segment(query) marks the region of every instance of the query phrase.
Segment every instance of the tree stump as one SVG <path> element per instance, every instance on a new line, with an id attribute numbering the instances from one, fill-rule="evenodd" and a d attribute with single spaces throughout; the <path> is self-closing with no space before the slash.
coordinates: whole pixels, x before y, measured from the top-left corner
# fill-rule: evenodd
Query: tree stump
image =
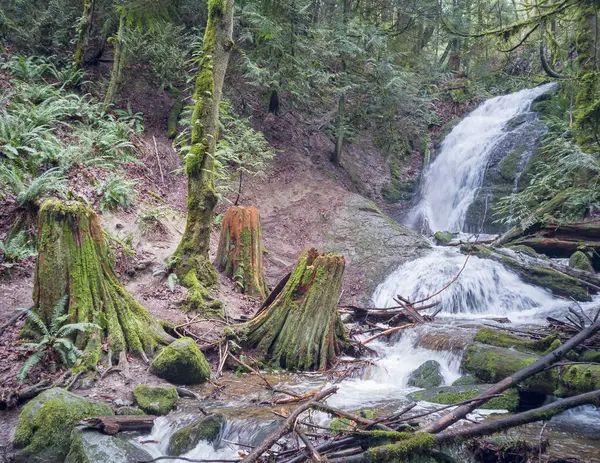
<path id="1" fill-rule="evenodd" d="M 102 327 L 114 360 L 118 360 L 121 354 L 130 351 L 147 359 L 146 354 L 151 355 L 159 343 L 170 343 L 174 339 L 166 334 L 159 323 L 125 289 L 119 282 L 108 257 L 108 250 L 97 215 L 78 200 L 63 202 L 55 198 L 50 198 L 43 203 L 39 213 L 39 250 L 34 279 L 34 302 L 36 310 L 47 323 L 51 323 L 52 313 L 57 303 L 64 295 L 68 296 L 67 307 L 68 323 L 83 322 L 93 322 Z M 92 335 L 80 333 L 75 341 L 79 348 L 85 348 L 83 359 L 85 367 L 94 368 L 102 353 L 102 344 L 99 333 Z"/>
<path id="2" fill-rule="evenodd" d="M 268 292 L 263 275 L 263 266 L 261 232 L 259 212 L 255 207 L 249 207 L 233 206 L 228 209 L 223 219 L 217 255 L 215 263 L 217 268 L 233 279 L 239 284 L 241 292 L 266 298 Z"/>
<path id="3" fill-rule="evenodd" d="M 347 346 L 348 342 L 337 308 L 338 300 L 340 295 L 345 263 L 343 256 L 329 253 L 320 254 L 314 249 L 309 249 L 301 255 L 286 284 L 275 297 L 268 297 L 273 301 L 251 320 L 242 326 L 243 330 L 242 343 L 247 347 L 257 349 L 266 361 L 290 370 L 310 370 L 325 369 L 333 363 L 339 353 Z"/>

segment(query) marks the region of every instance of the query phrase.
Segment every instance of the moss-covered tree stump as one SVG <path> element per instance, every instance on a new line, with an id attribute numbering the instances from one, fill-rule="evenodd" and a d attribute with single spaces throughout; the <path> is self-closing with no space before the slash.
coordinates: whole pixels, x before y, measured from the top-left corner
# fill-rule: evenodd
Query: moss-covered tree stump
<path id="1" fill-rule="evenodd" d="M 343 256 L 328 253 L 320 254 L 314 249 L 309 249 L 301 255 L 287 282 L 278 294 L 269 296 L 270 303 L 251 320 L 242 326 L 242 343 L 249 348 L 256 348 L 265 361 L 290 370 L 314 370 L 328 368 L 347 344 L 347 338 L 337 308 L 338 299 L 340 295 L 345 263 Z"/>
<path id="2" fill-rule="evenodd" d="M 248 207 L 234 206 L 229 208 L 223 219 L 217 255 L 215 263 L 218 269 L 236 281 L 243 293 L 259 296 L 266 299 L 267 289 L 263 274 L 263 266 L 261 232 L 259 212 L 255 207 Z"/>
<path id="3" fill-rule="evenodd" d="M 108 257 L 108 249 L 97 215 L 78 200 L 64 202 L 51 197 L 43 203 L 39 213 L 39 250 L 34 280 L 34 302 L 36 309 L 46 322 L 50 323 L 52 312 L 58 302 L 64 295 L 68 296 L 67 308 L 68 322 L 93 322 L 102 327 L 114 360 L 118 360 L 121 353 L 128 351 L 144 357 L 153 353 L 158 344 L 172 342 L 173 338 L 166 334 L 157 320 L 150 315 L 119 282 Z M 75 339 L 78 346 L 84 349 L 84 364 L 93 369 L 100 359 L 102 348 L 99 333 L 90 336 L 82 333 Z"/>

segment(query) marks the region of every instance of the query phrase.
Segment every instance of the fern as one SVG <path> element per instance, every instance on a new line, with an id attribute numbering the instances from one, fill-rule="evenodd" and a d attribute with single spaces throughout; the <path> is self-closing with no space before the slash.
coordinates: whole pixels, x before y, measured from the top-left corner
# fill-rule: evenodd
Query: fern
<path id="1" fill-rule="evenodd" d="M 133 187 L 137 182 L 127 181 L 117 177 L 110 177 L 100 184 L 97 189 L 97 193 L 101 195 L 100 204 L 100 209 L 103 213 L 108 210 L 114 210 L 118 208 L 122 208 L 126 209 L 132 206 L 137 194 Z"/>

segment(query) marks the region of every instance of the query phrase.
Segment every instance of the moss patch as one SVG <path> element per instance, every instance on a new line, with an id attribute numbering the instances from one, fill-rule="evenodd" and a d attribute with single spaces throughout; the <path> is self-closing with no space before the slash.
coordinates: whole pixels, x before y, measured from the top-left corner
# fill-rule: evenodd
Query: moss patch
<path id="1" fill-rule="evenodd" d="M 150 371 L 154 374 L 171 382 L 178 384 L 195 384 L 203 382 L 210 377 L 211 372 L 210 367 L 203 354 L 199 349 L 194 340 L 190 338 L 181 338 L 162 349 L 151 364 Z"/>
<path id="2" fill-rule="evenodd" d="M 422 400 L 433 403 L 445 405 L 449 405 L 459 403 L 473 398 L 485 390 L 489 386 L 485 385 L 467 385 L 463 386 L 452 386 L 429 389 L 424 391 L 417 391 L 408 396 L 414 400 Z M 510 389 L 504 392 L 503 396 L 494 398 L 479 407 L 482 409 L 501 409 L 511 411 L 517 411 L 519 403 L 519 397 L 518 392 L 514 389 Z"/>
<path id="3" fill-rule="evenodd" d="M 132 393 L 140 408 L 146 413 L 154 415 L 165 415 L 173 409 L 179 397 L 175 387 L 173 386 L 161 386 L 153 387 L 145 385 L 138 385 L 133 389 Z"/>
<path id="4" fill-rule="evenodd" d="M 435 240 L 437 244 L 442 245 L 449 243 L 452 239 L 452 233 L 448 231 L 439 231 L 434 233 L 434 240 Z"/>
<path id="5" fill-rule="evenodd" d="M 557 335 L 551 335 L 535 341 L 525 339 L 496 330 L 487 328 L 483 328 L 477 332 L 473 340 L 485 344 L 501 347 L 515 348 L 516 349 L 523 352 L 543 352 L 549 348 L 557 339 Z"/>
<path id="6" fill-rule="evenodd" d="M 178 456 L 190 451 L 201 441 L 206 441 L 210 443 L 216 442 L 219 436 L 225 420 L 222 415 L 215 414 L 206 416 L 176 431 L 171 438 L 168 449 L 168 454 Z"/>
<path id="7" fill-rule="evenodd" d="M 97 416 L 106 416 L 113 415 L 112 409 L 106 404 L 96 403 L 59 388 L 53 388 L 39 395 L 24 407 L 19 417 L 14 438 L 14 445 L 18 447 L 24 447 L 23 453 L 42 456 L 49 461 L 63 461 L 69 450 L 71 443 L 71 433 L 78 421 L 82 419 Z"/>
<path id="8" fill-rule="evenodd" d="M 580 251 L 577 251 L 571 255 L 569 261 L 569 267 L 584 271 L 593 273 L 594 271 L 590 260 L 584 252 Z"/>

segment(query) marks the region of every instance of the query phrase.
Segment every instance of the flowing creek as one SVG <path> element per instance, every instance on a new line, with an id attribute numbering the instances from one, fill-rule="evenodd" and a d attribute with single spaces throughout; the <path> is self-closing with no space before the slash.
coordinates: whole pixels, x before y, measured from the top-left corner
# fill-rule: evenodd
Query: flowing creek
<path id="1" fill-rule="evenodd" d="M 444 385 L 449 385 L 461 376 L 460 367 L 463 352 L 478 326 L 495 323 L 498 317 L 508 318 L 512 326 L 540 326 L 547 316 L 561 317 L 570 302 L 555 297 L 547 290 L 524 283 L 519 277 L 498 263 L 472 256 L 456 282 L 433 299 L 441 304 L 442 309 L 435 321 L 408 330 L 389 341 L 377 340 L 369 345 L 378 352 L 378 357 L 362 377 L 345 379 L 339 385 L 339 392 L 327 401 L 331 405 L 350 410 L 370 408 L 394 412 L 411 401 L 406 395 L 418 389 L 407 386 L 408 376 L 427 360 L 439 361 Z M 424 174 L 419 199 L 406 220 L 413 228 L 430 232 L 441 230 L 461 232 L 464 228 L 467 211 L 482 183 L 491 151 L 506 135 L 505 126 L 514 118 L 529 111 L 532 101 L 551 89 L 551 84 L 488 100 L 460 122 L 445 139 L 439 152 Z M 413 301 L 422 299 L 436 292 L 454 278 L 466 260 L 457 247 L 433 247 L 426 255 L 395 270 L 378 287 L 372 297 L 373 307 L 390 307 L 397 304 L 392 299 L 399 294 Z M 230 444 L 234 442 L 250 445 L 260 442 L 280 421 L 267 409 L 255 406 L 255 402 L 261 399 L 259 394 L 202 405 L 204 409 L 217 409 L 226 416 L 227 422 L 219 443 L 214 445 L 203 442 L 183 456 L 191 458 L 237 458 L 242 447 Z M 600 462 L 600 441 L 596 440 L 600 434 L 600 409 L 586 405 L 554 417 L 548 428 L 553 452 L 563 456 L 575 456 L 589 462 Z M 170 435 L 179 428 L 199 415 L 197 404 L 195 410 L 187 410 L 157 419 L 152 434 L 130 440 L 155 457 L 166 454 Z M 309 391 L 324 381 L 319 375 L 289 375 L 273 379 L 296 391 Z M 508 434 L 538 441 L 541 426 L 534 423 Z M 313 421 L 327 423 L 329 419 L 324 414 L 316 413 L 312 417 Z M 496 411 L 480 410 L 471 417 L 477 419 Z M 415 410 L 434 407 L 430 403 L 420 402 Z M 240 389 L 244 390 L 246 379 L 240 377 Z M 583 310 L 590 310 L 593 303 L 582 304 Z M 139 441 L 156 441 L 143 445 Z"/>

